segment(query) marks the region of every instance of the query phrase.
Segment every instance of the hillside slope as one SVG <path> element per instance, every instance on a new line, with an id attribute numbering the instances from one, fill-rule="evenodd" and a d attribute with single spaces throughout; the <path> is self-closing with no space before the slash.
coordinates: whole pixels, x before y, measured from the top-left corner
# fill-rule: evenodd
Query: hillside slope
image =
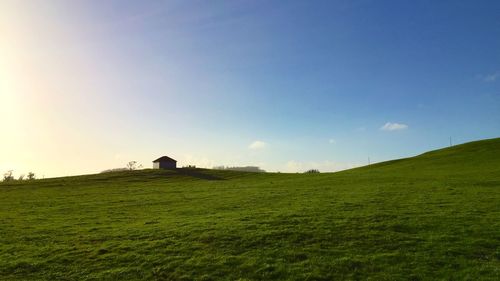
<path id="1" fill-rule="evenodd" d="M 401 175 L 415 177 L 451 177 L 482 177 L 486 178 L 495 177 L 500 177 L 500 138 L 476 141 L 441 149 L 428 152 L 414 157 L 389 161 L 375 164 L 351 170 L 348 172 L 361 173 L 365 173 L 369 172 L 370 176 L 376 175 L 389 176 Z"/>
<path id="2" fill-rule="evenodd" d="M 271 174 L 193 169 L 135 171 L 40 180 L 29 182 L 0 184 L 0 280 L 417 280 L 498 280 L 500 264 L 500 209 L 499 139 L 471 143 L 426 153 L 416 157 L 388 162 L 337 173 L 311 174 Z"/>

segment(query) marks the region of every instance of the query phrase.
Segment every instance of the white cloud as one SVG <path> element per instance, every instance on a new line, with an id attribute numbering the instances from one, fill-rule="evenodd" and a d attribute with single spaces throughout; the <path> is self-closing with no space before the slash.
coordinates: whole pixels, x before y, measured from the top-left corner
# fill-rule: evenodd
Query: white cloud
<path id="1" fill-rule="evenodd" d="M 267 143 L 259 140 L 257 140 L 253 142 L 247 147 L 250 149 L 255 150 L 259 150 L 264 149 L 269 146 L 268 145 Z"/>
<path id="2" fill-rule="evenodd" d="M 301 162 L 292 160 L 287 162 L 284 169 L 284 172 L 304 172 L 311 169 L 316 169 L 322 172 L 331 172 L 343 170 L 358 167 L 359 165 L 347 163 L 340 163 L 327 160 L 323 161 L 311 161 Z"/>
<path id="3" fill-rule="evenodd" d="M 493 82 L 500 78 L 500 72 L 496 72 L 491 74 L 485 75 L 479 75 L 477 76 L 485 82 Z"/>
<path id="4" fill-rule="evenodd" d="M 336 144 L 336 140 L 332 138 L 327 141 L 331 144 Z"/>
<path id="5" fill-rule="evenodd" d="M 403 130 L 408 128 L 408 125 L 405 124 L 395 123 L 388 122 L 379 129 L 385 131 L 390 131 Z"/>

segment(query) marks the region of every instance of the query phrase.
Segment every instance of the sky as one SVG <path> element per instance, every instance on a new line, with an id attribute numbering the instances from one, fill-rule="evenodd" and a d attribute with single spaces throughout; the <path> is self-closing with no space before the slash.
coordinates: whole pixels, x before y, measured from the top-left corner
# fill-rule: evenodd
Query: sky
<path id="1" fill-rule="evenodd" d="M 106 169 L 123 167 L 132 159 L 150 169 L 152 160 L 164 155 L 177 159 L 180 166 L 193 165 L 200 167 L 255 165 L 268 171 L 297 172 L 312 169 L 330 172 L 377 162 L 416 155 L 429 150 L 448 146 L 451 138 L 453 144 L 500 136 L 500 1 L 384 1 L 354 0 L 336 1 L 166 1 L 36 0 L 28 1 L 0 0 L 0 173 L 11 169 L 17 175 L 33 171 L 40 177 L 48 177 L 95 173 Z"/>

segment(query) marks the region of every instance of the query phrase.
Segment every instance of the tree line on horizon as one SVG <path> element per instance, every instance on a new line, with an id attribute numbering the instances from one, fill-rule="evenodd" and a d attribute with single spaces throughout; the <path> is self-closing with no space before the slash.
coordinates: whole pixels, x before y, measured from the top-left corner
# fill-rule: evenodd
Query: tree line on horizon
<path id="1" fill-rule="evenodd" d="M 254 172 L 265 173 L 266 171 L 257 166 L 226 166 L 220 165 L 222 166 L 215 166 L 211 169 L 216 170 L 227 170 L 231 171 Z M 32 172 L 26 174 L 22 174 L 16 179 L 14 175 L 13 170 L 9 170 L 3 174 L 2 182 L 7 182 L 11 181 L 36 180 L 36 174 Z M 144 168 L 141 163 L 140 165 L 137 161 L 129 161 L 125 167 L 108 169 L 102 171 L 99 173 L 104 173 L 126 171 L 132 171 Z M 316 169 L 311 169 L 304 172 L 305 173 L 320 173 L 320 171 Z M 193 165 L 189 165 L 182 168 L 197 168 Z"/>
<path id="2" fill-rule="evenodd" d="M 30 172 L 27 174 L 21 174 L 17 179 L 14 177 L 13 170 L 6 171 L 3 175 L 2 181 L 5 182 L 16 181 L 31 180 L 35 180 L 36 178 L 36 174 L 32 172 Z"/>
<path id="3" fill-rule="evenodd" d="M 254 172 L 260 172 L 265 173 L 266 171 L 257 166 L 244 166 L 240 167 L 236 166 L 232 167 L 226 166 L 215 166 L 211 169 L 216 170 L 228 170 L 235 171 Z"/>

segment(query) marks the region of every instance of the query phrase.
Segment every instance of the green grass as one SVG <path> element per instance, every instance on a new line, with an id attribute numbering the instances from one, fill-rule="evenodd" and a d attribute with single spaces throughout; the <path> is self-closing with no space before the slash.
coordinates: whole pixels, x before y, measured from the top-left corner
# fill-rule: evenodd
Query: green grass
<path id="1" fill-rule="evenodd" d="M 431 152 L 416 157 L 382 163 L 338 173 L 310 174 L 259 174 L 227 171 L 193 170 L 162 171 L 150 170 L 39 180 L 32 182 L 0 184 L 0 280 L 329 280 L 500 280 L 500 139 L 491 139 Z"/>

